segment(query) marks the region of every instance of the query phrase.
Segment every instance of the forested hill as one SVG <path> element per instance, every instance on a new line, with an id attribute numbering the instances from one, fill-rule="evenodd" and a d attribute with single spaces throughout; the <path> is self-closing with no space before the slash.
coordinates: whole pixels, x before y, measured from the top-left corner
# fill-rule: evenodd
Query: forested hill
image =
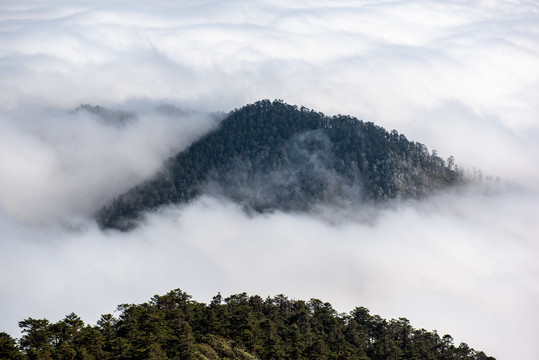
<path id="1" fill-rule="evenodd" d="M 138 305 L 126 304 L 118 306 L 116 317 L 110 314 L 102 315 L 96 326 L 85 325 L 77 315 L 72 313 L 56 323 L 51 323 L 46 319 L 29 318 L 19 322 L 23 336 L 17 341 L 5 333 L 0 333 L 0 359 L 92 359 L 113 360 L 161 359 L 208 360 L 231 359 L 254 360 L 258 359 L 277 360 L 283 359 L 328 360 L 368 359 L 496 360 L 483 352 L 474 350 L 464 343 L 455 346 L 450 335 L 439 336 L 437 332 L 413 328 L 406 318 L 388 321 L 377 315 L 370 315 L 369 310 L 363 307 L 357 307 L 348 314 L 340 314 L 329 304 L 316 299 L 308 301 L 292 300 L 283 295 L 264 299 L 259 296 L 249 296 L 243 292 L 223 299 L 219 293 L 208 305 L 193 301 L 189 295 L 179 290 L 174 290 L 163 296 L 154 296 L 149 302 Z"/>
<path id="2" fill-rule="evenodd" d="M 367 201 L 376 201 L 394 198 L 417 198 L 427 195 L 437 189 L 453 185 L 461 181 L 462 177 L 455 167 L 452 156 L 446 162 L 434 153 L 430 154 L 425 145 L 407 140 L 405 136 L 394 130 L 390 132 L 369 122 L 365 122 L 349 116 L 326 116 L 321 113 L 276 101 L 263 100 L 232 111 L 221 123 L 218 128 L 166 162 L 163 170 L 152 179 L 121 195 L 96 215 L 101 228 L 131 229 L 144 212 L 165 204 L 186 202 L 205 192 L 226 197 L 258 212 L 277 209 L 287 211 L 304 211 L 318 204 L 357 204 Z"/>

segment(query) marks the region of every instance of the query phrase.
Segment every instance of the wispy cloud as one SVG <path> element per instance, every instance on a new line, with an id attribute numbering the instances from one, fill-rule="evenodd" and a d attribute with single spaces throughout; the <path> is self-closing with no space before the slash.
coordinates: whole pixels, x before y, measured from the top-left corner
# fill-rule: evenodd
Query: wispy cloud
<path id="1" fill-rule="evenodd" d="M 155 104 L 148 103 L 134 105 L 136 112 L 102 109 L 101 113 L 87 110 L 92 107 L 64 110 L 53 110 L 37 107 L 25 107 L 18 110 L 0 114 L 0 160 L 4 170 L 0 179 L 0 204 L 7 214 L 24 223 L 43 224 L 52 221 L 67 221 L 73 217 L 90 216 L 98 209 L 120 193 L 126 191 L 158 171 L 166 158 L 185 148 L 191 142 L 217 124 L 218 116 L 214 114 L 184 111 L 171 107 L 166 108 Z"/>

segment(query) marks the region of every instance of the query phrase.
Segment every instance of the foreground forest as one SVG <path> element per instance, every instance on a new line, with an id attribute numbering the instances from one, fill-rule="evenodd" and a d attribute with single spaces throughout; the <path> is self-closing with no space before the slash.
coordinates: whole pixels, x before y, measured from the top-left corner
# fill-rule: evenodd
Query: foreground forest
<path id="1" fill-rule="evenodd" d="M 97 214 L 97 221 L 102 228 L 132 229 L 145 212 L 163 205 L 185 203 L 204 193 L 227 198 L 257 212 L 276 211 L 307 211 L 318 204 L 355 205 L 397 198 L 420 198 L 463 181 L 463 177 L 451 155 L 445 162 L 435 151 L 429 152 L 425 145 L 411 141 L 394 130 L 389 132 L 373 123 L 342 115 L 330 117 L 318 112 L 277 101 L 263 100 L 235 110 L 228 114 L 216 129 L 167 161 L 162 171 L 153 178 L 121 195 Z"/>
<path id="2" fill-rule="evenodd" d="M 413 328 L 407 319 L 386 320 L 377 315 L 370 315 L 369 310 L 363 307 L 357 307 L 348 314 L 340 314 L 329 304 L 316 299 L 306 301 L 289 299 L 283 295 L 265 299 L 243 293 L 224 298 L 219 294 L 208 304 L 193 301 L 189 295 L 178 289 L 161 296 L 156 295 L 148 303 L 119 305 L 115 316 L 108 314 L 102 315 L 96 326 L 86 325 L 74 312 L 54 324 L 44 319 L 29 318 L 19 322 L 23 335 L 18 341 L 5 333 L 0 333 L 0 359 L 62 359 L 104 359 L 196 359 L 200 360 L 239 359 L 363 359 L 438 359 L 443 360 L 460 359 L 493 360 L 493 358 L 471 348 L 465 343 L 455 346 L 450 335 L 439 336 L 437 332 Z"/>

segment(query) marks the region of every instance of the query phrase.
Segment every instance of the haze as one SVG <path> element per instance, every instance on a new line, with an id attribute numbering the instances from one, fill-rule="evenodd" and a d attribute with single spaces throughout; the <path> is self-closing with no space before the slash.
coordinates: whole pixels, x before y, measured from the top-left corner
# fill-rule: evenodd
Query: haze
<path id="1" fill-rule="evenodd" d="M 17 322 L 29 317 L 57 320 L 74 311 L 90 324 L 122 303 L 138 303 L 178 287 L 205 303 L 219 291 L 224 295 L 245 291 L 263 296 L 282 294 L 298 299 L 320 298 L 345 313 L 360 305 L 386 318 L 408 317 L 414 327 L 440 331 L 498 358 L 539 358 L 539 261 L 539 188 L 539 5 L 524 1 L 293 1 L 154 1 L 5 1 L 0 4 L 0 266 L 0 330 L 19 336 Z M 440 195 L 426 201 L 398 203 L 387 209 L 368 209 L 359 214 L 325 208 L 326 215 L 282 214 L 248 216 L 233 204 L 207 196 L 185 206 L 163 208 L 132 233 L 101 232 L 90 216 L 115 196 L 152 175 L 166 159 L 214 127 L 225 112 L 266 97 L 305 106 L 329 115 L 348 114 L 399 132 L 438 151 L 444 159 L 453 154 L 460 167 L 502 178 L 503 185 L 495 189 L 477 189 Z M 113 115 L 103 116 L 77 107 L 82 104 L 99 105 Z"/>

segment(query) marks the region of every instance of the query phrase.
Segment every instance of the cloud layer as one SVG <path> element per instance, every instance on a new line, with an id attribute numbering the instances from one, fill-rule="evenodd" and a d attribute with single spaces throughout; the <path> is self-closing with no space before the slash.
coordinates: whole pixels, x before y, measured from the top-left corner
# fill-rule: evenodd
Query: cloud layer
<path id="1" fill-rule="evenodd" d="M 0 114 L 0 159 L 5 171 L 0 179 L 0 204 L 4 211 L 19 221 L 43 225 L 50 221 L 65 220 L 72 216 L 91 216 L 95 211 L 121 193 L 136 185 L 156 172 L 166 158 L 181 150 L 216 124 L 220 115 L 183 111 L 179 108 L 137 103 L 136 112 L 114 111 L 101 108 L 101 114 L 91 107 L 81 107 L 70 111 L 45 109 L 40 107 L 25 108 Z"/>
<path id="2" fill-rule="evenodd" d="M 61 227 L 33 229 L 5 226 L 8 232 L 2 241 L 1 270 L 14 275 L 1 279 L 2 297 L 2 321 L 5 330 L 16 332 L 17 321 L 30 316 L 58 320 L 73 310 L 89 322 L 95 322 L 102 313 L 113 312 L 118 303 L 147 301 L 153 294 L 180 287 L 205 303 L 220 290 L 224 294 L 243 292 L 271 296 L 282 293 L 297 299 L 319 298 L 332 303 L 340 311 L 349 311 L 359 304 L 387 317 L 407 317 L 416 326 L 452 334 L 455 339 L 502 358 L 518 355 L 533 358 L 537 353 L 535 343 L 539 313 L 536 306 L 539 296 L 537 254 L 539 246 L 534 235 L 539 229 L 534 222 L 539 197 L 517 192 L 496 197 L 478 194 L 442 195 L 426 203 L 409 203 L 380 211 L 370 224 L 348 218 L 337 223 L 325 221 L 313 216 L 276 213 L 271 215 L 250 217 L 235 205 L 212 198 L 203 198 L 186 207 L 165 209 L 149 217 L 146 224 L 130 234 L 100 232 L 94 224 L 84 229 L 68 231 Z"/>
<path id="3" fill-rule="evenodd" d="M 319 2 L 312 3 L 268 1 L 252 4 L 242 1 L 217 1 L 194 5 L 189 2 L 162 2 L 151 7 L 141 2 L 62 2 L 7 2 L 2 5 L 2 34 L 0 102 L 7 107 L 27 106 L 26 102 L 73 108 L 82 103 L 107 105 L 135 98 L 167 100 L 210 110 L 226 110 L 263 98 L 279 98 L 332 114 L 339 112 L 354 115 L 406 133 L 410 137 L 426 143 L 429 139 L 443 153 L 449 153 L 489 172 L 510 176 L 515 172 L 531 171 L 526 164 L 538 160 L 531 144 L 537 143 L 537 84 L 539 80 L 537 45 L 537 7 L 530 3 L 493 1 L 470 4 L 455 2 Z M 481 133 L 482 143 L 473 141 Z"/>
<path id="4" fill-rule="evenodd" d="M 233 1 L 156 1 L 150 5 L 141 1 L 2 1 L 0 11 L 0 268 L 6 275 L 0 279 L 0 322 L 8 331 L 16 331 L 16 322 L 30 316 L 57 319 L 73 310 L 93 322 L 98 314 L 112 311 L 117 303 L 143 301 L 155 294 L 179 287 L 205 302 L 218 292 L 248 291 L 265 295 L 282 293 L 299 298 L 317 297 L 334 303 L 342 312 L 362 304 L 387 317 L 407 316 L 414 325 L 452 333 L 455 338 L 501 358 L 518 358 L 538 358 L 537 325 L 539 231 L 533 214 L 538 214 L 539 106 L 539 6 L 526 1 L 309 1 Z M 349 114 L 398 131 L 447 157 L 454 155 L 458 164 L 519 184 L 520 190 L 505 191 L 493 196 L 463 193 L 378 211 L 374 223 L 355 222 L 353 213 L 337 224 L 316 217 L 279 214 L 249 218 L 233 205 L 210 198 L 152 215 L 145 226 L 132 235 L 99 232 L 88 216 L 117 194 L 155 173 L 164 159 L 185 146 L 216 124 L 215 111 L 226 111 L 263 98 L 277 98 L 330 114 Z M 81 104 L 101 105 L 109 111 L 133 114 L 125 124 L 111 123 L 95 112 L 75 109 Z"/>

